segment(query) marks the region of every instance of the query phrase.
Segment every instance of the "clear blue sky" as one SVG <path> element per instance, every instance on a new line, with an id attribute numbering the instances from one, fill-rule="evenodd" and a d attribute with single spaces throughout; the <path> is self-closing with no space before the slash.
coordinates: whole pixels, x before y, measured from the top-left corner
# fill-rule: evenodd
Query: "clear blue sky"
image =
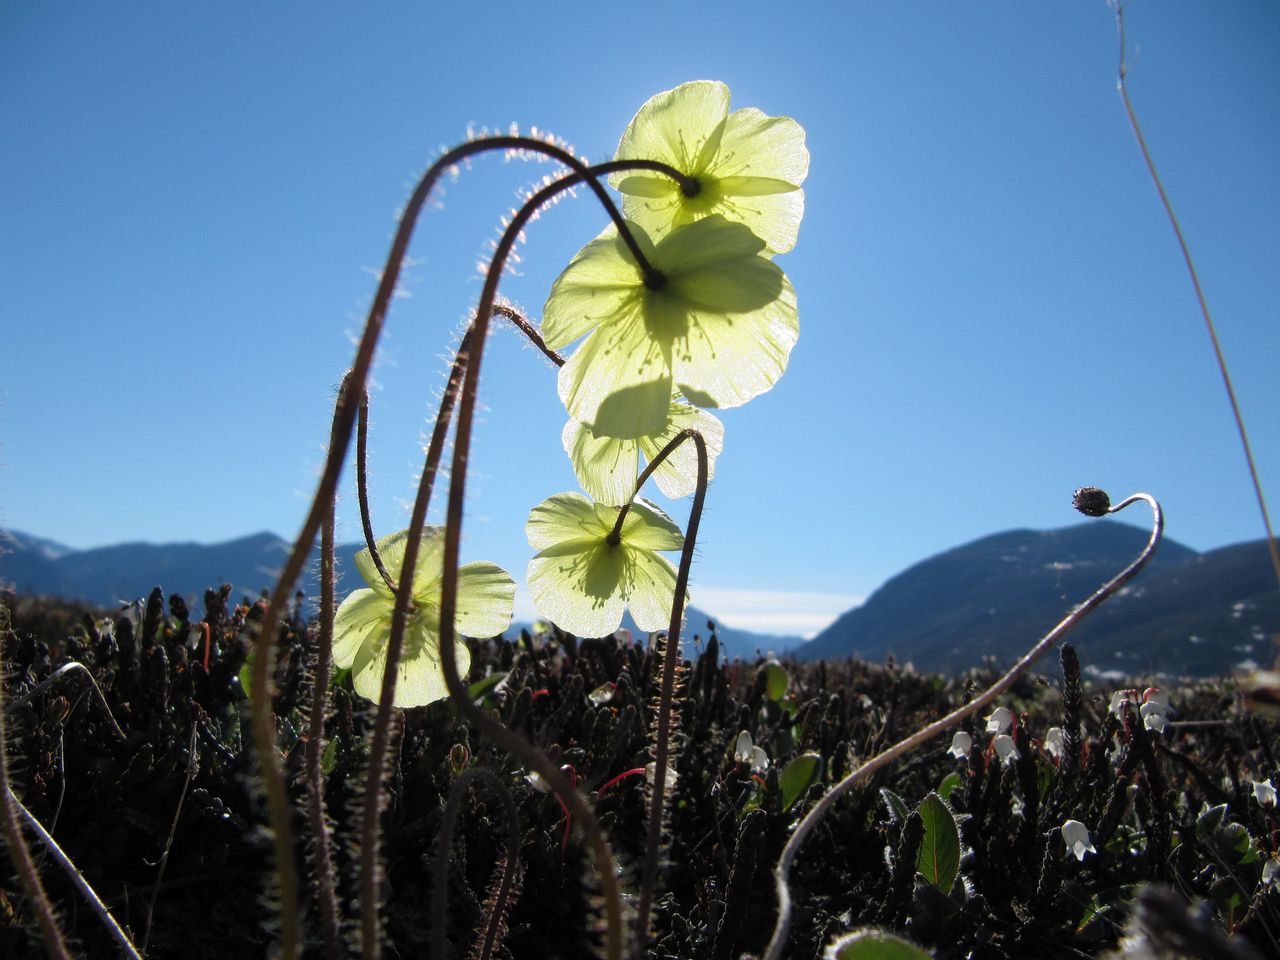
<path id="1" fill-rule="evenodd" d="M 0 1 L 0 306 L 4 329 L 0 411 L 0 523 L 82 548 L 127 540 L 214 542 L 265 529 L 295 535 L 321 464 L 334 389 L 347 365 L 402 203 L 425 164 L 474 126 L 551 129 L 594 160 L 609 157 L 632 114 L 650 95 L 693 78 L 725 80 L 737 105 L 795 117 L 806 127 L 812 163 L 799 245 L 780 261 L 798 291 L 802 335 L 775 391 L 723 416 L 728 431 L 694 566 L 694 602 L 738 625 L 807 633 L 917 559 L 1000 529 L 1071 525 L 1070 490 L 1083 483 L 1155 493 L 1166 505 L 1169 535 L 1202 550 L 1263 535 L 1237 438 L 1185 271 L 1121 110 L 1112 12 L 1102 0 L 1056 4 L 842 2 L 798 5 L 798 14 L 767 3 L 605 4 L 49 4 Z M 1280 510 L 1280 322 L 1280 6 L 1268 0 L 1133 0 L 1129 7 L 1130 89 L 1197 258 L 1275 507 Z M 547 167 L 478 161 L 423 219 L 374 376 L 372 452 L 375 525 L 385 533 L 404 525 L 453 334 L 480 291 L 475 265 L 520 189 Z M 521 581 L 530 552 L 522 531 L 530 507 L 576 486 L 558 439 L 564 419 L 549 366 L 506 332 L 491 342 L 471 479 L 465 554 L 502 563 Z M 559 205 L 533 225 L 506 294 L 538 316 L 552 278 L 605 221 L 586 195 Z M 343 539 L 359 537 L 353 494 L 343 502 Z M 771 592 L 753 611 L 744 594 Z"/>

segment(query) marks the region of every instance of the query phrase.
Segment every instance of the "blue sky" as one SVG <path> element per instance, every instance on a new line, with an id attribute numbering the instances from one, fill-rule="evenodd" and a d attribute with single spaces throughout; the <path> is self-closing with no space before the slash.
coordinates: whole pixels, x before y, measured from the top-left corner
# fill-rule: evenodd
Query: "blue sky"
<path id="1" fill-rule="evenodd" d="M 0 523 L 82 548 L 127 540 L 214 542 L 264 529 L 295 535 L 322 462 L 333 391 L 349 361 L 401 206 L 422 168 L 472 127 L 549 129 L 595 160 L 609 157 L 632 114 L 650 95 L 697 77 L 728 82 L 736 105 L 793 116 L 806 127 L 812 163 L 799 245 L 779 261 L 797 288 L 802 330 L 787 373 L 772 392 L 732 411 L 694 567 L 693 600 L 734 625 L 807 634 L 912 562 L 993 531 L 1071 525 L 1070 490 L 1083 483 L 1155 493 L 1167 507 L 1169 536 L 1202 550 L 1263 535 L 1228 406 L 1183 266 L 1117 97 L 1114 18 L 1103 0 L 1065 4 L 843 2 L 801 5 L 798 14 L 760 3 L 534 6 L 527 4 L 38 4 L 0 1 L 0 290 L 5 360 L 0 391 Z M 1268 489 L 1280 474 L 1275 358 L 1280 357 L 1280 7 L 1268 0 L 1133 0 L 1128 12 L 1131 93 L 1201 269 Z M 375 372 L 371 450 L 375 526 L 386 533 L 403 526 L 454 335 L 480 290 L 476 266 L 521 188 L 550 168 L 490 158 L 463 173 L 423 218 Z M 522 529 L 530 507 L 576 484 L 558 440 L 564 417 L 548 365 L 507 332 L 491 341 L 474 452 L 464 553 L 504 564 L 520 581 L 530 553 Z M 537 317 L 554 276 L 605 221 L 585 194 L 538 219 L 503 292 Z M 344 540 L 359 537 L 353 493 L 342 504 Z"/>

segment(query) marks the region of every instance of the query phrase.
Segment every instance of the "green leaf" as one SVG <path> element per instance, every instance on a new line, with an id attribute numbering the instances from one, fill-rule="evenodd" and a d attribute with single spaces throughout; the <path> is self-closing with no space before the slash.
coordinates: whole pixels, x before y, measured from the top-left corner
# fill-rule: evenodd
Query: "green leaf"
<path id="1" fill-rule="evenodd" d="M 507 672 L 494 672 L 470 685 L 469 690 L 469 697 L 473 702 L 483 698 L 487 699 L 492 690 L 507 676 Z"/>
<path id="2" fill-rule="evenodd" d="M 321 758 L 321 772 L 327 776 L 332 773 L 336 766 L 337 744 L 336 738 L 327 742 Z"/>
<path id="3" fill-rule="evenodd" d="M 908 819 L 910 812 L 906 803 L 898 794 L 887 788 L 880 788 L 880 796 L 884 802 L 893 821 L 898 824 L 903 824 Z"/>
<path id="4" fill-rule="evenodd" d="M 776 661 L 770 660 L 761 668 L 765 674 L 765 692 L 768 699 L 776 703 L 782 700 L 790 686 L 790 679 L 786 670 Z"/>
<path id="5" fill-rule="evenodd" d="M 940 798 L 945 802 L 949 802 L 950 795 L 959 787 L 962 785 L 962 778 L 957 772 L 951 772 L 940 782 L 937 792 Z"/>
<path id="6" fill-rule="evenodd" d="M 826 948 L 825 960 L 932 960 L 931 955 L 907 940 L 887 931 L 873 928 L 865 928 L 840 937 Z"/>
<path id="7" fill-rule="evenodd" d="M 790 761 L 782 771 L 779 777 L 779 784 L 781 791 L 781 809 L 786 812 L 820 776 L 822 768 L 822 757 L 814 752 L 806 752 Z"/>
<path id="8" fill-rule="evenodd" d="M 943 800 L 935 793 L 931 793 L 919 804 L 918 811 L 924 823 L 925 831 L 917 856 L 917 868 L 927 881 L 945 895 L 949 893 L 958 872 L 960 853 L 959 835 L 953 815 Z"/>

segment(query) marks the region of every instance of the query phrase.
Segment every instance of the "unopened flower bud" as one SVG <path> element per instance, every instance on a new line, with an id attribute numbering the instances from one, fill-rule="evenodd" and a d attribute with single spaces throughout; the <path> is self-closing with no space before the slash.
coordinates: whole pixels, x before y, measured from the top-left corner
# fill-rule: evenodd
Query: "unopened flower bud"
<path id="1" fill-rule="evenodd" d="M 1096 487 L 1082 487 L 1075 490 L 1073 496 L 1073 505 L 1080 513 L 1093 517 L 1102 517 L 1109 512 L 1111 505 L 1110 499 L 1106 492 Z"/>

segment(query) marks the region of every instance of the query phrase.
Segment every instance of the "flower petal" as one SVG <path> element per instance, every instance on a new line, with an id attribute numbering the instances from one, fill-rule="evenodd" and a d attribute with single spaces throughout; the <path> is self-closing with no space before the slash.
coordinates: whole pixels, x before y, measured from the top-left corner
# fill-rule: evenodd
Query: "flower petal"
<path id="1" fill-rule="evenodd" d="M 544 308 L 541 331 L 545 341 L 553 349 L 561 349 L 603 323 L 635 314 L 644 289 L 642 272 L 614 226 L 610 225 L 595 239 L 582 248 L 553 284 Z M 634 237 L 648 258 L 654 246 L 643 230 L 630 224 Z"/>
<path id="2" fill-rule="evenodd" d="M 601 503 L 619 505 L 627 501 L 634 492 L 638 471 L 638 445 L 647 441 L 625 440 L 605 436 L 597 437 L 590 428 L 571 418 L 562 430 L 562 443 L 572 462 L 575 474 L 580 485 L 592 499 Z"/>
<path id="3" fill-rule="evenodd" d="M 638 548 L 654 551 L 668 551 L 682 549 L 685 537 L 679 526 L 657 506 L 642 498 L 636 498 L 623 522 L 620 538 L 623 544 L 630 548 Z M 596 505 L 597 514 L 607 525 L 611 531 L 620 508 Z"/>
<path id="4" fill-rule="evenodd" d="M 425 526 L 423 531 L 415 564 L 413 594 L 416 598 L 428 593 L 439 582 L 443 568 L 443 527 Z M 401 574 L 409 530 L 405 529 L 379 539 L 377 543 L 378 551 L 389 574 L 397 583 Z M 370 553 L 366 547 L 355 555 L 355 563 L 363 578 L 377 594 L 390 598 L 394 596 L 378 572 Z"/>
<path id="5" fill-rule="evenodd" d="M 701 309 L 691 313 L 689 338 L 683 343 L 677 344 L 673 356 L 673 374 L 678 389 L 694 405 L 702 407 L 731 407 L 740 405 L 770 389 L 785 371 L 790 353 L 798 338 L 798 313 L 794 290 L 784 276 L 779 294 L 773 302 L 747 312 L 732 314 Z"/>
<path id="6" fill-rule="evenodd" d="M 603 539 L 611 529 L 612 524 L 601 521 L 591 500 L 578 493 L 568 492 L 549 497 L 533 509 L 526 524 L 526 535 L 529 543 L 536 551 L 572 543 L 590 544 Z"/>
<path id="7" fill-rule="evenodd" d="M 566 631 L 582 637 L 600 637 L 609 635 L 618 629 L 625 606 L 622 589 L 625 561 L 623 547 L 609 545 L 602 538 L 593 543 L 578 541 L 548 547 L 535 556 L 528 565 L 527 578 L 533 602 L 541 614 Z"/>
<path id="8" fill-rule="evenodd" d="M 616 159 L 650 159 L 662 161 L 689 175 L 698 174 L 718 151 L 729 113 L 730 91 L 724 83 L 713 81 L 692 81 L 651 97 L 638 111 L 624 132 L 615 155 Z M 629 179 L 647 176 L 637 172 L 611 175 L 610 183 L 618 189 Z M 669 182 L 673 190 L 679 188 L 662 174 L 651 174 L 651 179 Z M 631 207 L 640 205 L 631 203 L 624 190 L 624 208 L 631 217 Z"/>
<path id="9" fill-rule="evenodd" d="M 648 335 L 646 320 L 638 309 L 606 322 L 584 341 L 561 369 L 558 378 L 559 394 L 572 418 L 590 425 L 596 435 L 633 439 L 659 431 L 665 426 L 672 391 L 670 342 L 662 343 Z"/>
<path id="10" fill-rule="evenodd" d="M 486 562 L 475 562 L 459 567 L 455 627 L 458 632 L 470 637 L 483 638 L 498 636 L 509 627 L 513 611 L 515 584 L 510 575 L 499 566 Z"/>
<path id="11" fill-rule="evenodd" d="M 421 622 L 415 619 L 410 625 L 406 635 L 403 653 L 397 670 L 396 690 L 392 706 L 403 708 L 420 706 L 448 697 L 448 692 L 440 662 L 438 635 L 426 630 Z M 366 646 L 361 648 L 352 667 L 353 686 L 358 694 L 376 703 L 381 695 L 382 678 L 386 668 L 386 651 L 385 644 L 376 649 Z M 455 655 L 460 676 L 465 677 L 470 665 L 470 652 L 464 643 L 455 642 Z"/>
<path id="12" fill-rule="evenodd" d="M 676 570 L 666 558 L 647 549 L 637 549 L 626 545 L 625 552 L 624 595 L 636 624 L 642 631 L 651 632 L 667 629 L 670 623 L 676 580 Z"/>
<path id="13" fill-rule="evenodd" d="M 652 462 L 658 453 L 682 430 L 693 429 L 702 434 L 707 449 L 708 463 L 708 483 L 714 476 L 716 459 L 723 449 L 724 428 L 720 420 L 710 413 L 683 403 L 672 403 L 667 428 L 658 436 L 641 438 L 638 445 L 647 462 Z M 652 476 L 663 494 L 670 499 L 680 499 L 693 493 L 697 488 L 698 470 L 696 446 L 690 439 L 681 444 L 657 467 Z"/>
<path id="14" fill-rule="evenodd" d="M 335 615 L 332 657 L 335 665 L 342 669 L 351 668 L 359 650 L 366 646 L 383 646 L 389 633 L 393 608 L 389 590 L 385 595 L 373 589 L 357 589 L 344 599 Z"/>

